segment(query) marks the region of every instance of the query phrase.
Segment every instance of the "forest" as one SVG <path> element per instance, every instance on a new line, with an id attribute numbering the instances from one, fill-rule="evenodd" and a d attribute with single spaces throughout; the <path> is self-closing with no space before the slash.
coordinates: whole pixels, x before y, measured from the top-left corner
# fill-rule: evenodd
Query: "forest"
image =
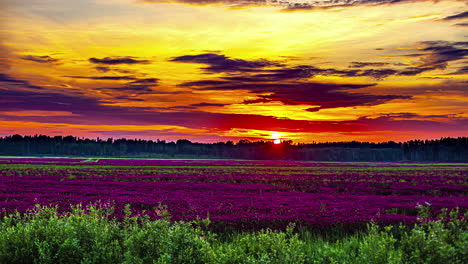
<path id="1" fill-rule="evenodd" d="M 302 143 L 294 143 L 290 140 L 283 141 L 279 144 L 275 144 L 271 141 L 253 141 L 242 139 L 235 143 L 231 141 L 212 143 L 197 143 L 184 139 L 168 142 L 164 140 L 120 139 L 91 139 L 72 136 L 50 136 L 44 135 L 24 136 L 15 134 L 10 136 L 0 137 L 0 155 L 4 156 L 85 157 L 166 158 L 188 158 L 248 159 L 259 160 L 305 160 L 328 161 L 425 161 L 448 162 L 468 162 L 468 137 L 448 138 L 443 138 L 435 140 L 412 140 L 405 142 L 393 142 L 393 141 L 378 143 L 351 141 L 353 142 L 330 142 L 306 144 Z"/>

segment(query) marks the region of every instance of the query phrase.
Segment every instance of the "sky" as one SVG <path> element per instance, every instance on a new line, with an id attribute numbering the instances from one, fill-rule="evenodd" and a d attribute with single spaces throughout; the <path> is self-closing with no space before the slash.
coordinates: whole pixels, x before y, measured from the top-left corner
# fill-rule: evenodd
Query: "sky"
<path id="1" fill-rule="evenodd" d="M 304 143 L 331 141 L 367 141 L 376 142 L 468 136 L 468 2 L 455 0 L 292 0 L 286 1 L 248 0 L 238 1 L 216 0 L 0 0 L 1 15 L 0 20 L 0 136 L 19 134 L 71 135 L 92 138 L 135 138 L 172 141 L 186 139 L 196 142 L 214 142 L 245 139 L 254 140 L 291 140 Z"/>

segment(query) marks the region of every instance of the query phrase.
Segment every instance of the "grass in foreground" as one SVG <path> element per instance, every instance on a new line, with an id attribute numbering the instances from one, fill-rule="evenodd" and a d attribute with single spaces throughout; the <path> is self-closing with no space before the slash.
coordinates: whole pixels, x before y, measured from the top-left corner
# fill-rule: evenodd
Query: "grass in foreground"
<path id="1" fill-rule="evenodd" d="M 149 263 L 281 263 L 360 263 L 464 263 L 468 258 L 468 248 L 467 215 L 460 217 L 457 210 L 449 212 L 445 211 L 440 215 L 437 221 L 429 217 L 429 207 L 420 207 L 420 224 L 415 226 L 385 226 L 370 225 L 367 231 L 354 234 L 344 234 L 338 239 L 325 239 L 304 230 L 296 231 L 292 224 L 283 232 L 268 229 L 253 233 L 241 232 L 226 234 L 216 234 L 208 231 L 209 220 L 189 222 L 172 222 L 167 219 L 159 220 L 151 220 L 144 216 L 131 216 L 130 210 L 122 222 L 108 218 L 113 208 L 99 205 L 85 207 L 79 206 L 72 207 L 71 213 L 61 214 L 54 208 L 37 206 L 36 209 L 25 215 L 11 214 L 3 217 L 0 221 L 0 263 L 81 263 L 85 264 L 126 263 L 130 264 Z"/>

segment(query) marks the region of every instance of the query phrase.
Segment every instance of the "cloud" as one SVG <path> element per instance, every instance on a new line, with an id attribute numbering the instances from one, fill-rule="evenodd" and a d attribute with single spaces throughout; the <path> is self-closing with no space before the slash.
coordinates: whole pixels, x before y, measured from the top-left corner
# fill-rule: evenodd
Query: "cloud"
<path id="1" fill-rule="evenodd" d="M 268 3 L 274 1 L 264 0 L 140 0 L 137 2 L 144 3 L 180 3 L 194 5 L 202 5 L 219 4 L 223 4 L 229 6 L 239 6 L 260 5 L 264 5 Z"/>
<path id="2" fill-rule="evenodd" d="M 246 82 L 253 83 L 286 81 L 306 79 L 316 76 L 314 75 L 348 77 L 368 77 L 377 80 L 381 80 L 390 76 L 414 76 L 429 71 L 440 69 L 446 69 L 449 62 L 456 61 L 464 58 L 468 53 L 468 42 L 428 41 L 417 43 L 421 46 L 418 53 L 407 54 L 399 56 L 416 58 L 420 60 L 409 67 L 403 63 L 371 62 L 351 62 L 348 69 L 326 68 L 321 68 L 309 65 L 299 65 L 291 67 L 281 63 L 265 60 L 255 60 L 251 61 L 240 59 L 230 58 L 221 54 L 207 53 L 195 55 L 186 55 L 172 58 L 170 61 L 177 62 L 205 64 L 209 66 L 200 68 L 209 73 L 226 73 L 226 75 L 217 80 L 204 80 L 188 82 L 180 84 L 178 86 L 194 86 L 217 85 L 229 84 L 229 82 Z"/>
<path id="3" fill-rule="evenodd" d="M 104 66 L 98 66 L 94 68 L 96 69 L 96 70 L 100 72 L 108 72 L 112 70 L 108 67 Z"/>
<path id="4" fill-rule="evenodd" d="M 201 81 L 186 82 L 184 83 L 178 84 L 178 86 L 185 87 L 197 87 L 201 86 L 218 85 L 228 84 L 232 83 L 230 81 L 214 80 L 203 80 Z"/>
<path id="5" fill-rule="evenodd" d="M 406 68 L 399 73 L 399 75 L 412 76 L 428 71 L 430 71 L 438 69 L 442 70 L 447 68 L 449 62 L 460 60 L 465 58 L 468 54 L 468 42 L 459 42 L 437 41 L 427 41 L 419 43 L 423 46 L 420 50 L 423 53 L 409 54 L 403 56 L 410 57 L 418 57 L 419 61 L 416 66 Z"/>
<path id="6" fill-rule="evenodd" d="M 122 74 L 135 74 L 136 72 L 136 71 L 125 69 L 121 69 L 113 67 L 113 68 L 106 66 L 97 66 L 93 68 L 99 72 L 106 73 L 110 72 L 114 72 Z"/>
<path id="7" fill-rule="evenodd" d="M 115 87 L 111 87 L 101 88 L 98 90 L 113 91 L 108 95 L 112 95 L 114 91 L 130 93 L 135 94 L 133 93 L 140 94 L 152 94 L 154 91 L 150 87 L 146 86 L 133 86 L 129 85 L 127 86 Z M 127 98 L 129 97 L 124 97 L 120 96 L 120 99 Z"/>
<path id="8" fill-rule="evenodd" d="M 392 65 L 392 63 L 378 62 L 351 62 L 349 66 L 349 68 L 356 68 L 373 67 L 380 67 L 385 66 Z"/>
<path id="9" fill-rule="evenodd" d="M 134 94 L 152 94 L 157 93 L 151 88 L 157 86 L 158 86 L 159 79 L 155 78 L 145 78 L 143 79 L 137 79 L 133 81 L 127 83 L 126 85 L 118 87 L 112 87 L 100 88 L 103 90 L 111 91 L 130 92 Z M 122 96 L 121 99 L 123 98 Z"/>
<path id="10" fill-rule="evenodd" d="M 468 11 L 465 12 L 464 12 L 454 15 L 445 17 L 443 20 L 448 21 L 456 20 L 461 19 L 468 18 Z"/>
<path id="11" fill-rule="evenodd" d="M 212 103 L 208 103 L 202 102 L 204 103 L 191 104 L 190 106 L 194 107 L 198 107 L 213 106 L 217 106 L 221 107 L 227 105 L 225 104 Z"/>
<path id="12" fill-rule="evenodd" d="M 82 79 L 99 80 L 135 80 L 136 78 L 132 76 L 65 76 L 63 77 L 78 79 Z"/>
<path id="13" fill-rule="evenodd" d="M 172 61 L 197 63 L 211 65 L 204 70 L 227 74 L 216 79 L 186 82 L 178 85 L 186 87 L 192 87 L 197 90 L 232 90 L 247 90 L 258 98 L 243 101 L 245 104 L 264 103 L 275 101 L 288 105 L 308 105 L 315 106 L 308 111 L 319 111 L 319 109 L 381 104 L 394 99 L 409 99 L 411 96 L 389 95 L 376 95 L 365 93 L 347 92 L 347 90 L 372 87 L 376 84 L 331 84 L 306 81 L 315 75 L 329 75 L 347 77 L 365 76 L 377 79 L 381 79 L 399 72 L 393 69 L 347 69 L 341 70 L 330 68 L 319 68 L 307 65 L 301 65 L 292 67 L 267 61 L 250 61 L 229 58 L 219 54 L 201 54 L 199 55 L 189 55 L 173 58 Z"/>
<path id="14" fill-rule="evenodd" d="M 398 72 L 397 70 L 388 68 L 383 68 L 385 69 L 377 69 L 355 70 L 351 70 L 343 69 L 345 70 L 330 69 L 326 69 L 326 71 L 321 75 L 333 75 L 343 77 L 370 77 L 374 79 L 379 80 L 383 79 L 389 76 L 397 74 Z"/>
<path id="15" fill-rule="evenodd" d="M 355 123 L 366 124 L 374 130 L 401 131 L 420 131 L 425 132 L 430 131 L 434 133 L 443 133 L 451 130 L 456 131 L 468 131 L 468 118 L 451 117 L 449 116 L 444 120 L 434 120 L 414 119 L 410 119 L 415 117 L 422 118 L 432 118 L 434 117 L 414 114 L 416 115 L 410 115 L 409 119 L 402 118 L 400 115 L 391 116 L 385 115 L 374 118 L 363 117 L 356 120 Z"/>
<path id="16" fill-rule="evenodd" d="M 268 82 L 281 81 L 295 79 L 306 79 L 318 74 L 322 74 L 326 73 L 327 69 L 322 69 L 307 65 L 298 65 L 300 66 L 290 67 L 291 68 L 284 67 L 277 69 L 265 70 L 261 73 L 257 74 L 253 74 L 249 76 L 225 77 L 224 79 L 232 81 L 255 82 Z"/>
<path id="17" fill-rule="evenodd" d="M 465 66 L 460 68 L 456 71 L 448 74 L 449 75 L 453 75 L 464 74 L 468 74 L 468 66 Z"/>
<path id="18" fill-rule="evenodd" d="M 211 53 L 203 53 L 205 54 L 191 55 L 186 55 L 172 58 L 169 60 L 174 62 L 193 63 L 197 63 L 209 65 L 209 67 L 201 68 L 209 72 L 253 72 L 258 71 L 266 67 L 276 66 L 280 66 L 281 64 L 273 62 L 266 60 L 259 60 L 251 61 L 239 59 L 232 59 L 223 55 Z"/>
<path id="19" fill-rule="evenodd" d="M 458 23 L 453 26 L 466 26 L 464 27 L 468 26 L 468 23 Z"/>
<path id="20" fill-rule="evenodd" d="M 411 98 L 410 96 L 390 95 L 375 95 L 364 93 L 348 93 L 347 90 L 366 88 L 374 86 L 376 84 L 330 84 L 311 82 L 275 83 L 257 83 L 253 84 L 240 82 L 238 83 L 234 82 L 228 85 L 208 86 L 196 89 L 200 90 L 246 90 L 256 95 L 259 99 L 248 100 L 244 101 L 245 104 L 273 102 L 274 101 L 281 102 L 286 105 L 310 105 L 315 106 L 315 111 L 328 108 L 332 108 L 380 104 L 395 99 L 407 99 Z"/>
<path id="21" fill-rule="evenodd" d="M 460 119 L 460 117 L 456 117 L 458 116 L 453 114 L 451 115 L 423 115 L 415 113 L 404 112 L 402 113 L 396 113 L 384 114 L 379 118 L 383 118 L 387 117 L 393 120 L 406 119 L 416 119 L 414 118 L 421 119 L 437 118 L 440 119 L 453 119 L 457 118 Z"/>
<path id="22" fill-rule="evenodd" d="M 148 60 L 139 60 L 132 58 L 134 57 L 127 56 L 125 57 L 106 57 L 101 59 L 95 58 L 88 58 L 89 62 L 96 64 L 114 65 L 123 64 L 147 64 L 151 62 Z"/>
<path id="23" fill-rule="evenodd" d="M 2 98 L 2 102 L 0 105 L 0 110 L 5 111 L 23 111 L 30 110 L 53 111 L 64 111 L 73 112 L 77 109 L 83 108 L 93 110 L 99 103 L 98 99 L 88 97 L 67 95 L 56 93 L 39 92 L 22 90 L 0 90 L 0 98 Z"/>
<path id="24" fill-rule="evenodd" d="M 231 7 L 260 6 L 259 5 L 277 6 L 281 7 L 286 11 L 308 10 L 315 9 L 320 9 L 339 8 L 356 6 L 367 5 L 388 5 L 414 1 L 432 1 L 430 0 L 327 0 L 325 1 L 315 0 L 253 0 L 139 0 L 140 3 L 179 3 L 193 5 L 225 5 Z"/>
<path id="25" fill-rule="evenodd" d="M 145 78 L 141 79 L 136 79 L 136 80 L 129 83 L 131 85 L 137 86 L 138 85 L 149 85 L 154 86 L 158 84 L 159 80 L 158 78 Z"/>
<path id="26" fill-rule="evenodd" d="M 25 55 L 27 56 L 22 56 L 21 59 L 26 60 L 32 61 L 40 63 L 55 63 L 59 61 L 59 59 L 56 59 L 49 56 L 41 56 L 29 55 Z"/>
<path id="27" fill-rule="evenodd" d="M 84 95 L 71 95 L 40 91 L 16 90 L 0 90 L 0 120 L 7 121 L 38 122 L 48 124 L 74 124 L 90 126 L 109 125 L 113 126 L 126 125 L 135 125 L 140 126 L 157 125 L 180 126 L 188 128 L 208 130 L 212 133 L 223 134 L 235 129 L 258 130 L 303 133 L 327 132 L 340 133 L 356 133 L 370 131 L 425 131 L 441 132 L 449 130 L 468 131 L 468 119 L 454 116 L 432 115 L 425 116 L 411 113 L 400 113 L 382 114 L 376 118 L 364 117 L 355 120 L 341 121 L 321 121 L 297 120 L 252 114 L 232 114 L 195 111 L 189 107 L 214 106 L 219 104 L 202 103 L 189 105 L 185 110 L 181 108 L 177 111 L 165 110 L 149 107 L 132 107 L 111 105 L 97 98 Z M 278 85 L 270 88 L 265 84 L 254 89 L 254 92 L 269 92 L 275 98 L 265 97 L 265 102 L 277 98 L 284 101 L 290 100 L 292 104 L 302 102 L 321 105 L 313 107 L 333 107 L 341 105 L 373 104 L 380 100 L 390 100 L 389 96 L 383 96 L 355 93 L 345 93 L 344 91 L 357 89 L 371 85 L 294 83 Z M 17 111 L 50 111 L 71 113 L 68 115 L 31 115 L 15 116 L 1 113 Z M 247 87 L 231 87 L 231 89 L 247 89 Z M 15 80 L 16 85 L 22 80 Z M 430 118 L 435 120 L 423 120 Z"/>
<path id="28" fill-rule="evenodd" d="M 18 86 L 22 88 L 27 88 L 39 90 L 45 89 L 42 87 L 30 84 L 28 81 L 17 79 L 14 78 L 9 76 L 10 75 L 2 74 L 0 72 L 0 82 L 2 82 L 11 85 Z"/>
<path id="29" fill-rule="evenodd" d="M 398 73 L 398 71 L 393 69 L 344 69 L 320 68 L 308 65 L 300 65 L 292 67 L 287 67 L 286 65 L 265 60 L 250 61 L 239 59 L 233 59 L 220 54 L 205 53 L 207 54 L 187 55 L 173 58 L 169 61 L 206 64 L 211 66 L 201 68 L 208 72 L 223 73 L 229 73 L 229 76 L 222 77 L 223 80 L 207 80 L 188 82 L 178 85 L 181 86 L 197 86 L 227 84 L 234 81 L 241 82 L 271 82 L 297 79 L 306 79 L 318 75 L 325 75 L 345 77 L 370 77 L 379 80 Z M 352 65 L 357 65 L 362 67 L 369 66 L 364 63 L 360 64 L 356 62 Z M 239 75 L 232 75 L 237 72 Z"/>

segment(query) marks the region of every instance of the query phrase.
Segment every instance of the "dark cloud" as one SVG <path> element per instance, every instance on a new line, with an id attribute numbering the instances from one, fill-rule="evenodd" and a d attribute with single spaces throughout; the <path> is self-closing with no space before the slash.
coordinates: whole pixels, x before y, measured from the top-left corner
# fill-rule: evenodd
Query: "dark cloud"
<path id="1" fill-rule="evenodd" d="M 283 11 L 309 10 L 316 9 L 340 8 L 364 5 L 384 5 L 397 4 L 402 2 L 419 1 L 426 1 L 424 0 L 329 0 L 325 1 L 309 0 L 296 1 L 292 0 L 242 0 L 140 0 L 137 2 L 148 3 L 180 3 L 194 5 L 199 5 L 222 4 L 232 7 L 233 6 L 238 6 L 242 7 L 247 6 L 251 6 L 266 5 L 283 7 Z M 430 1 L 432 0 L 425 0 Z"/>
<path id="2" fill-rule="evenodd" d="M 57 124 L 106 125 L 172 125 L 198 129 L 206 129 L 214 133 L 219 133 L 233 129 L 239 129 L 272 130 L 282 132 L 316 132 L 353 133 L 369 131 L 442 131 L 452 130 L 463 131 L 468 129 L 468 119 L 464 118 L 447 116 L 447 120 L 402 120 L 414 118 L 416 114 L 406 113 L 384 114 L 376 118 L 363 117 L 356 120 L 344 121 L 320 121 L 296 120 L 251 114 L 235 114 L 213 113 L 183 109 L 179 111 L 161 111 L 155 108 L 147 107 L 129 107 L 112 105 L 99 99 L 83 95 L 70 95 L 40 91 L 12 90 L 2 90 L 0 92 L 0 119 L 8 121 L 28 121 Z M 256 91 L 273 91 L 273 96 L 296 101 L 302 103 L 301 93 L 306 92 L 302 97 L 306 98 L 306 102 L 313 103 L 322 101 L 322 97 L 329 107 L 334 103 L 338 105 L 362 104 L 367 101 L 372 104 L 377 100 L 387 100 L 388 98 L 376 98 L 366 94 L 346 94 L 338 90 L 354 90 L 365 86 L 363 85 L 348 85 L 297 83 L 296 86 L 302 88 L 295 90 L 299 93 L 294 94 L 292 89 L 284 85 L 271 88 L 264 86 L 258 87 Z M 69 116 L 24 116 L 2 115 L 1 111 L 34 111 L 32 110 L 53 111 L 66 111 L 74 114 Z M 204 106 L 208 103 L 201 103 L 187 106 L 189 107 Z M 443 119 L 443 116 L 434 116 Z M 267 96 L 266 101 L 271 100 Z M 428 118 L 432 116 L 421 116 Z M 314 95 L 315 99 L 310 97 Z"/>
<path id="3" fill-rule="evenodd" d="M 420 50 L 424 53 L 411 54 L 407 54 L 402 56 L 411 57 L 418 57 L 419 61 L 418 65 L 412 67 L 408 67 L 401 71 L 398 75 L 412 76 L 428 71 L 430 71 L 438 69 L 442 70 L 447 68 L 449 62 L 460 60 L 465 58 L 468 54 L 468 42 L 459 42 L 437 41 L 426 41 L 421 43 L 424 47 Z"/>
<path id="4" fill-rule="evenodd" d="M 136 78 L 132 76 L 65 76 L 63 77 L 78 79 L 82 79 L 99 80 L 135 80 Z"/>
<path id="5" fill-rule="evenodd" d="M 468 11 L 465 11 L 467 12 L 463 12 L 455 15 L 445 17 L 443 20 L 448 21 L 461 19 L 468 18 Z"/>
<path id="6" fill-rule="evenodd" d="M 250 75 L 251 76 L 223 77 L 223 79 L 234 81 L 256 82 L 275 81 L 280 81 L 296 79 L 306 79 L 318 75 L 329 76 L 352 77 L 369 77 L 378 80 L 385 78 L 398 72 L 397 70 L 385 68 L 383 69 L 368 69 L 364 70 L 358 69 L 345 69 L 323 68 L 319 68 L 307 65 L 302 65 L 289 68 L 285 67 L 280 69 L 264 70 L 263 73 Z"/>
<path id="7" fill-rule="evenodd" d="M 235 81 L 260 82 L 270 81 L 271 82 L 276 81 L 280 81 L 294 79 L 300 79 L 309 78 L 313 76 L 318 74 L 322 74 L 328 70 L 318 68 L 311 66 L 305 65 L 301 65 L 289 68 L 284 67 L 279 69 L 266 70 L 264 73 L 254 74 L 249 77 L 227 77 L 223 79 Z"/>
<path id="8" fill-rule="evenodd" d="M 22 88 L 28 88 L 32 89 L 41 90 L 44 88 L 42 87 L 30 84 L 28 81 L 17 79 L 14 78 L 9 76 L 10 75 L 2 74 L 0 72 L 0 82 L 1 82 L 12 85 L 18 86 Z"/>
<path id="9" fill-rule="evenodd" d="M 277 101 L 287 105 L 298 105 L 300 104 L 316 106 L 316 111 L 327 108 L 346 107 L 364 105 L 374 105 L 379 104 L 396 99 L 409 99 L 411 96 L 387 95 L 375 95 L 363 93 L 350 93 L 346 90 L 351 90 L 370 87 L 376 84 L 331 84 L 308 82 L 278 83 L 257 83 L 253 84 L 245 83 L 236 83 L 234 82 L 228 85 L 210 86 L 197 89 L 202 90 L 246 90 L 256 95 L 259 99 L 243 101 L 247 104 L 256 103 L 261 103 Z"/>
<path id="10" fill-rule="evenodd" d="M 402 118 L 397 115 L 393 116 L 384 115 L 376 118 L 363 117 L 356 120 L 355 123 L 366 124 L 374 130 L 401 131 L 429 131 L 434 133 L 438 132 L 442 133 L 446 133 L 448 131 L 468 131 L 468 118 L 449 117 L 443 120 L 425 120 L 422 118 L 430 118 L 430 116 L 414 116 L 409 119 Z M 423 119 L 418 119 L 414 120 L 413 117 L 418 117 Z"/>
<path id="11" fill-rule="evenodd" d="M 94 68 L 96 69 L 96 70 L 100 72 L 108 72 L 112 70 L 108 67 L 104 66 L 98 66 Z"/>
<path id="12" fill-rule="evenodd" d="M 32 61 L 40 63 L 55 63 L 59 61 L 59 59 L 56 59 L 49 56 L 39 56 L 31 55 L 27 55 L 22 57 L 21 58 L 21 59 L 26 60 Z"/>
<path id="13" fill-rule="evenodd" d="M 266 68 L 266 64 L 252 64 L 255 66 L 246 67 L 254 62 L 236 59 L 232 59 L 220 54 L 201 54 L 199 55 L 190 55 L 173 58 L 172 61 L 191 62 L 211 65 L 204 69 L 227 74 L 218 79 L 187 82 L 179 85 L 181 86 L 196 87 L 197 90 L 247 90 L 258 98 L 244 101 L 245 104 L 262 103 L 277 101 L 289 105 L 297 105 L 302 104 L 315 106 L 313 111 L 319 111 L 320 109 L 366 105 L 374 105 L 397 99 L 409 99 L 409 96 L 389 95 L 376 95 L 364 93 L 347 92 L 347 90 L 371 87 L 376 84 L 331 84 L 303 81 L 318 74 L 348 77 L 365 76 L 378 79 L 397 74 L 398 70 L 388 69 L 347 69 L 341 70 L 329 68 L 323 69 L 306 65 L 295 66 L 289 68 L 282 64 L 274 64 L 273 68 Z"/>
<path id="14" fill-rule="evenodd" d="M 150 87 L 146 86 L 138 86 L 126 85 L 128 86 L 115 87 L 111 87 L 101 88 L 100 90 L 110 91 L 115 92 L 115 91 L 128 93 L 145 94 L 150 94 L 154 92 Z"/>
<path id="15" fill-rule="evenodd" d="M 464 80 L 459 80 L 455 79 L 451 80 L 444 79 L 444 80 L 436 83 L 430 84 L 424 84 L 408 86 L 399 87 L 397 88 L 398 94 L 403 95 L 416 96 L 432 94 L 439 95 L 443 95 L 449 93 L 454 93 L 460 95 L 462 99 L 464 97 L 468 97 L 468 81 Z M 461 108 L 466 108 L 466 103 L 460 100 L 460 104 L 464 103 L 465 105 L 460 105 Z M 452 100 L 452 104 L 456 104 L 456 100 Z"/>
<path id="16" fill-rule="evenodd" d="M 123 95 L 121 96 L 116 96 L 113 98 L 121 100 L 135 101 L 142 102 L 146 100 L 140 98 L 136 98 L 132 96 Z"/>
<path id="17" fill-rule="evenodd" d="M 106 57 L 101 59 L 95 58 L 89 58 L 89 62 L 96 64 L 116 65 L 119 64 L 147 64 L 151 62 L 148 60 L 138 60 L 133 58 L 133 57 L 128 56 L 126 57 Z"/>
<path id="18" fill-rule="evenodd" d="M 266 67 L 276 66 L 280 66 L 281 64 L 273 62 L 266 60 L 259 60 L 251 61 L 239 59 L 232 59 L 223 55 L 211 53 L 203 53 L 205 54 L 193 55 L 188 55 L 176 57 L 169 60 L 175 62 L 193 63 L 197 63 L 209 65 L 208 67 L 202 68 L 209 72 L 253 72 L 261 70 Z"/>
<path id="19" fill-rule="evenodd" d="M 193 107 L 198 107 L 213 106 L 217 106 L 221 107 L 227 105 L 225 104 L 209 103 L 208 103 L 202 102 L 204 103 L 193 104 L 189 105 Z"/>
<path id="20" fill-rule="evenodd" d="M 292 1 L 290 2 L 274 1 L 283 5 L 287 5 L 285 11 L 290 11 L 311 10 L 318 9 L 341 8 L 350 7 L 354 6 L 371 5 L 389 5 L 402 3 L 406 2 L 425 1 L 433 1 L 431 0 L 339 0 L 317 1 L 313 1 L 315 0 L 309 1 L 305 0 L 300 2 Z"/>
<path id="21" fill-rule="evenodd" d="M 135 74 L 136 72 L 131 70 L 123 69 L 113 68 L 106 66 L 98 66 L 93 68 L 100 72 L 106 73 L 110 72 L 114 72 L 122 74 Z"/>
<path id="22" fill-rule="evenodd" d="M 460 68 L 456 71 L 448 74 L 448 75 L 452 75 L 456 74 L 454 75 L 461 74 L 468 74 L 468 66 L 465 66 Z"/>
<path id="23" fill-rule="evenodd" d="M 268 3 L 269 2 L 275 2 L 277 1 L 259 0 L 140 0 L 137 2 L 148 3 L 174 3 L 172 2 L 194 5 L 199 5 L 220 4 L 224 4 L 230 6 L 238 6 L 259 5 L 263 5 Z"/>
<path id="24" fill-rule="evenodd" d="M 426 71 L 434 70 L 436 68 L 422 67 L 409 67 L 404 70 L 400 72 L 399 71 L 399 75 L 406 76 L 413 76 L 417 75 Z"/>
<path id="25" fill-rule="evenodd" d="M 154 86 L 158 84 L 159 80 L 158 78 L 145 78 L 141 79 L 136 79 L 136 80 L 129 83 L 131 85 L 150 85 Z"/>
<path id="26" fill-rule="evenodd" d="M 180 84 L 179 86 L 193 86 L 218 85 L 229 84 L 229 82 L 261 83 L 266 82 L 276 82 L 298 80 L 311 78 L 316 75 L 329 76 L 352 77 L 368 77 L 377 80 L 381 80 L 390 76 L 414 76 L 429 71 L 440 69 L 446 69 L 449 62 L 456 61 L 464 58 L 468 53 L 468 42 L 428 41 L 418 43 L 423 46 L 418 53 L 406 54 L 400 56 L 420 59 L 412 66 L 407 68 L 407 64 L 399 63 L 373 62 L 351 62 L 348 69 L 324 68 L 320 68 L 309 65 L 301 65 L 290 67 L 279 63 L 266 60 L 262 60 L 250 61 L 239 59 L 230 58 L 221 54 L 208 53 L 195 55 L 188 55 L 176 57 L 169 60 L 174 62 L 197 63 L 210 66 L 201 68 L 208 72 L 227 73 L 218 80 L 204 80 L 188 82 Z"/>
<path id="27" fill-rule="evenodd" d="M 458 23 L 453 26 L 466 26 L 464 27 L 468 26 L 468 23 Z"/>
<path id="28" fill-rule="evenodd" d="M 321 74 L 323 75 L 333 75 L 343 77 L 370 77 L 374 79 L 379 80 L 383 79 L 389 76 L 397 74 L 398 72 L 397 70 L 388 68 L 383 68 L 385 69 L 376 69 L 356 70 L 352 69 L 352 70 L 345 69 L 341 70 L 333 69 L 326 69 L 324 73 Z"/>
<path id="29" fill-rule="evenodd" d="M 159 79 L 157 78 L 147 78 L 139 79 L 133 78 L 129 80 L 134 80 L 129 82 L 124 85 L 117 87 L 107 87 L 101 88 L 99 89 L 108 92 L 108 95 L 113 95 L 114 92 L 119 92 L 135 94 L 153 94 L 157 93 L 151 88 L 158 86 Z M 120 99 L 131 98 L 127 96 L 118 95 L 120 96 L 114 98 Z"/>
<path id="30" fill-rule="evenodd" d="M 392 65 L 392 63 L 378 62 L 351 62 L 349 66 L 349 68 L 356 68 L 373 67 L 380 67 L 385 66 Z"/>
<path id="31" fill-rule="evenodd" d="M 347 77 L 368 77 L 379 80 L 398 73 L 398 71 L 393 69 L 345 69 L 319 68 L 308 65 L 300 65 L 292 67 L 287 67 L 286 65 L 265 60 L 249 61 L 229 58 L 223 55 L 219 54 L 206 53 L 197 55 L 188 55 L 172 58 L 171 61 L 178 62 L 184 62 L 206 64 L 211 66 L 202 68 L 208 72 L 225 73 L 229 73 L 229 76 L 222 77 L 223 80 L 207 80 L 188 82 L 180 84 L 179 86 L 193 86 L 216 85 L 229 84 L 229 82 L 273 82 L 291 80 L 307 79 L 316 75 L 325 75 Z M 359 64 L 356 61 L 355 65 Z"/>
<path id="32" fill-rule="evenodd" d="M 425 119 L 432 118 L 440 118 L 444 119 L 457 118 L 457 116 L 455 115 L 421 115 L 416 113 L 412 113 L 405 112 L 401 113 L 396 113 L 384 114 L 380 117 L 383 118 L 387 117 L 394 120 L 401 119 L 408 119 L 421 118 Z"/>
<path id="33" fill-rule="evenodd" d="M 200 81 L 186 82 L 178 85 L 178 86 L 185 87 L 196 87 L 203 86 L 216 85 L 220 85 L 232 83 L 230 81 L 212 80 L 204 80 Z"/>
<path id="34" fill-rule="evenodd" d="M 57 93 L 38 92 L 22 90 L 0 90 L 0 111 L 20 111 L 25 110 L 60 111 L 74 111 L 81 108 L 87 108 L 91 110 L 95 109 L 98 104 L 98 100 L 93 98 L 83 97 L 79 96 L 65 95 Z"/>

